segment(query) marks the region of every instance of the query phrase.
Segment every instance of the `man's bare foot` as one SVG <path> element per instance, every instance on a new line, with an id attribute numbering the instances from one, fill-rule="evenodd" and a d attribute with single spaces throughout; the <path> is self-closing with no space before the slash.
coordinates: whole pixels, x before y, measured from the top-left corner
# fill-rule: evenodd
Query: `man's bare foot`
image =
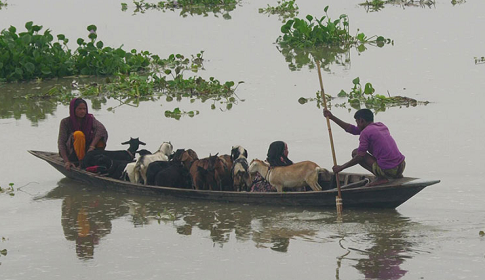
<path id="1" fill-rule="evenodd" d="M 375 186 L 385 184 L 389 182 L 390 181 L 386 178 L 378 178 L 380 177 L 377 178 L 373 181 L 365 185 L 367 187 Z"/>

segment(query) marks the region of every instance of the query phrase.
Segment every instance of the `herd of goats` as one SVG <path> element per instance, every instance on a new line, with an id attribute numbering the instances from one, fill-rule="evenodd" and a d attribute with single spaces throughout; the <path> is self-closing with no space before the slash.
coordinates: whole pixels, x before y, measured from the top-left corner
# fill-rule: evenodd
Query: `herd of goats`
<path id="1" fill-rule="evenodd" d="M 305 161 L 282 167 L 270 167 L 268 163 L 254 158 L 249 165 L 247 159 L 248 154 L 246 149 L 241 146 L 232 146 L 231 155 L 211 155 L 205 158 L 199 159 L 195 151 L 191 149 L 179 149 L 174 152 L 171 142 L 164 142 L 156 152 L 152 153 L 144 149 L 138 150 L 140 145 L 146 145 L 137 138 L 131 138 L 123 144 L 130 144 L 127 150 L 110 151 L 106 150 L 94 150 L 87 153 L 81 163 L 81 168 L 117 179 L 148 185 L 201 190 L 224 191 L 251 191 L 252 179 L 257 172 L 279 192 L 286 190 L 305 188 L 307 186 L 314 191 L 323 190 L 318 182 L 320 176 L 330 179 L 330 173 L 325 169 L 310 161 Z M 134 156 L 139 153 L 139 157 Z"/>

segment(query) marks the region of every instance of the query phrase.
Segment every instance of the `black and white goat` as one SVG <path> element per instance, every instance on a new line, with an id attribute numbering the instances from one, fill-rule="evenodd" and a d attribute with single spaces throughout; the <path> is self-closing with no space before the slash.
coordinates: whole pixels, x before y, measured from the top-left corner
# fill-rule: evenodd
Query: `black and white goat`
<path id="1" fill-rule="evenodd" d="M 154 182 L 155 185 L 160 186 L 172 187 L 190 189 L 192 188 L 192 180 L 189 171 L 190 167 L 195 160 L 199 160 L 197 154 L 191 149 L 186 150 L 184 149 L 180 149 L 175 152 L 173 157 L 170 162 L 170 166 L 161 170 L 156 174 Z"/>
<path id="2" fill-rule="evenodd" d="M 87 153 L 82 161 L 81 166 L 84 169 L 91 166 L 96 166 L 96 160 L 99 159 L 99 155 L 103 155 L 113 160 L 123 161 L 130 162 L 134 160 L 136 151 L 137 151 L 140 145 L 146 145 L 145 143 L 139 140 L 139 138 L 131 138 L 127 141 L 120 144 L 125 145 L 129 144 L 128 150 L 116 150 L 112 151 L 106 150 L 94 150 Z"/>
<path id="3" fill-rule="evenodd" d="M 140 182 L 140 177 L 142 178 L 145 185 L 147 184 L 147 179 L 146 174 L 148 167 L 151 162 L 158 161 L 168 161 L 169 157 L 173 152 L 173 145 L 169 142 L 164 142 L 156 152 L 148 155 L 144 155 L 137 159 L 134 169 L 134 182 Z"/>
<path id="4" fill-rule="evenodd" d="M 247 159 L 248 154 L 246 149 L 239 145 L 237 146 L 233 146 L 231 152 L 231 156 L 233 160 L 233 164 L 231 173 L 233 178 L 233 185 L 236 191 L 249 191 L 251 186 L 251 177 L 248 171 L 249 165 Z"/>

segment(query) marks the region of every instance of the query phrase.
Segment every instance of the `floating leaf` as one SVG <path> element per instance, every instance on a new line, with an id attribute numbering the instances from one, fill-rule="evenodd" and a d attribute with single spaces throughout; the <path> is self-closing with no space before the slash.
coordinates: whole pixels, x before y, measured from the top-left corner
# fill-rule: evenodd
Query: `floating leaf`
<path id="1" fill-rule="evenodd" d="M 308 99 L 304 98 L 305 97 L 300 97 L 298 100 L 298 101 L 300 104 L 304 104 L 308 102 Z"/>

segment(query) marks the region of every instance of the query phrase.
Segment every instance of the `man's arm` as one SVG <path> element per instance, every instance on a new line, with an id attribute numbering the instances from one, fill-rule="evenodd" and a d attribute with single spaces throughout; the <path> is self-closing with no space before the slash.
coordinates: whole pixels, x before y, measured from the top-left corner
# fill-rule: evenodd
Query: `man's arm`
<path id="1" fill-rule="evenodd" d="M 346 131 L 349 131 L 351 126 L 352 125 L 341 120 L 332 114 L 329 110 L 325 109 L 324 109 L 323 113 L 325 117 L 327 117 L 333 121 L 343 129 Z"/>
<path id="2" fill-rule="evenodd" d="M 356 155 L 356 156 L 346 163 L 342 165 L 336 165 L 333 167 L 333 171 L 334 173 L 338 173 L 350 167 L 360 163 L 364 160 L 364 156 L 358 155 Z"/>

